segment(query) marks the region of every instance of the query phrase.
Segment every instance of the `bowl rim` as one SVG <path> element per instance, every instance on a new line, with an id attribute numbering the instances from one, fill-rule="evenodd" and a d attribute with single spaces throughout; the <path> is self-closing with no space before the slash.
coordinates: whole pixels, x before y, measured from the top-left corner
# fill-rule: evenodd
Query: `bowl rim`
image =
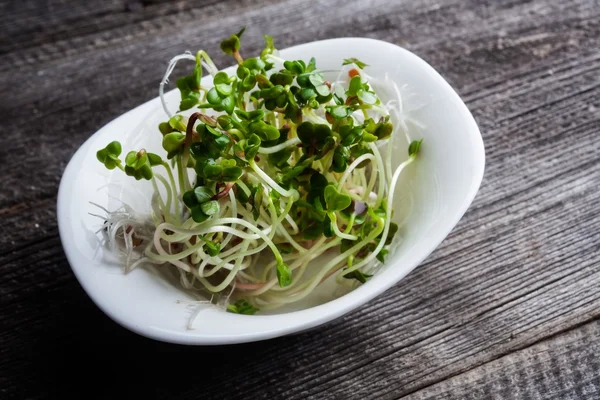
<path id="1" fill-rule="evenodd" d="M 73 181 L 94 138 L 100 131 L 108 127 L 124 116 L 157 101 L 157 96 L 115 118 L 99 129 L 82 144 L 68 162 L 60 181 L 57 199 L 57 216 L 60 239 L 69 264 L 74 274 L 88 296 L 107 316 L 125 328 L 146 337 L 165 342 L 184 344 L 205 345 L 229 344 L 258 341 L 311 329 L 337 318 L 366 303 L 386 291 L 411 272 L 438 247 L 463 216 L 472 203 L 481 185 L 485 168 L 485 149 L 480 131 L 474 118 L 461 98 L 445 79 L 430 65 L 415 54 L 397 45 L 381 40 L 358 37 L 345 37 L 315 41 L 286 48 L 279 52 L 298 51 L 319 44 L 344 44 L 360 42 L 382 46 L 404 53 L 402 57 L 410 57 L 429 73 L 429 78 L 435 80 L 437 85 L 443 86 L 457 106 L 462 118 L 467 118 L 474 129 L 470 130 L 468 138 L 473 149 L 474 168 L 469 188 L 461 207 L 450 220 L 450 229 L 438 231 L 433 239 L 429 239 L 425 249 L 413 261 L 409 268 L 401 269 L 389 268 L 386 273 L 387 278 L 378 285 L 365 284 L 342 296 L 323 304 L 301 310 L 272 315 L 233 315 L 242 323 L 244 317 L 268 321 L 270 326 L 275 322 L 284 318 L 292 321 L 274 329 L 264 329 L 258 332 L 250 332 L 227 335 L 215 335 L 193 332 L 176 332 L 167 330 L 151 329 L 132 323 L 113 312 L 104 300 L 95 294 L 94 290 L 84 276 L 84 269 L 76 266 L 77 262 L 68 244 L 73 240 L 69 237 L 70 229 L 66 221 L 68 213 L 64 209 L 67 199 L 72 193 Z"/>

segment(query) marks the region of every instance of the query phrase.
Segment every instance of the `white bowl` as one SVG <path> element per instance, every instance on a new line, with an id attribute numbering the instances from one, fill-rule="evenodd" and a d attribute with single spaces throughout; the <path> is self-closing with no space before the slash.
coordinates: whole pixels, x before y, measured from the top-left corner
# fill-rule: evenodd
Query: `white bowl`
<path id="1" fill-rule="evenodd" d="M 209 345 L 255 341 L 306 330 L 332 320 L 362 305 L 388 289 L 409 273 L 433 251 L 453 228 L 468 208 L 479 188 L 484 172 L 484 147 L 478 127 L 468 109 L 448 83 L 427 63 L 408 51 L 390 43 L 364 38 L 341 38 L 308 43 L 281 51 L 281 58 L 307 60 L 314 55 L 321 70 L 339 69 L 343 58 L 355 57 L 368 64 L 367 73 L 378 78 L 387 74 L 401 89 L 405 113 L 409 119 L 412 139 L 424 138 L 417 162 L 408 167 L 399 184 L 394 209 L 400 218 L 409 201 L 413 208 L 401 232 L 403 240 L 395 252 L 389 256 L 383 268 L 365 284 L 334 300 L 330 288 L 319 291 L 304 301 L 276 314 L 247 316 L 228 313 L 214 307 L 207 307 L 197 318 L 191 331 L 187 326 L 192 311 L 189 306 L 176 302 L 186 298 L 181 291 L 144 269 L 138 269 L 125 276 L 120 266 L 110 260 L 95 234 L 102 222 L 88 213 L 97 211 L 90 202 L 114 208 L 119 204 L 116 199 L 125 199 L 138 209 L 148 210 L 147 188 L 118 172 L 109 172 L 96 160 L 95 152 L 113 140 L 120 140 L 125 150 L 142 146 L 162 154 L 155 124 L 165 118 L 157 97 L 112 121 L 87 140 L 72 158 L 63 175 L 58 194 L 58 220 L 60 235 L 68 260 L 79 282 L 94 302 L 110 317 L 123 326 L 142 335 L 163 341 L 187 344 Z M 406 159 L 406 142 L 397 139 L 396 164 Z M 173 90 L 167 94 L 171 107 L 176 109 L 178 93 Z"/>

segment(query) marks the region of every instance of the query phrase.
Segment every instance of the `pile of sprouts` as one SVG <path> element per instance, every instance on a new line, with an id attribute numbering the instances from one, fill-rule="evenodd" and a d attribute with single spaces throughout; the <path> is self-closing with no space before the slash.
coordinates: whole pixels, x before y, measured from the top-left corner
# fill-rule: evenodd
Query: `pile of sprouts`
<path id="1" fill-rule="evenodd" d="M 365 283 L 371 276 L 373 265 L 384 261 L 399 226 L 392 222 L 392 206 L 398 179 L 404 168 L 416 159 L 421 141 L 409 141 L 408 158 L 396 168 L 392 168 L 393 138 L 402 132 L 409 138 L 402 116 L 400 92 L 392 81 L 398 98 L 385 106 L 370 83 L 364 63 L 356 59 L 345 59 L 335 82 L 326 81 L 314 60 L 281 60 L 270 36 L 265 36 L 266 45 L 259 57 L 243 58 L 239 50 L 243 30 L 221 42 L 221 49 L 235 58 L 238 67 L 234 76 L 218 70 L 206 52 L 186 53 L 172 58 L 158 90 L 167 119 L 157 127 L 165 153 L 161 155 L 139 150 L 130 151 L 121 159 L 122 146 L 116 140 L 97 152 L 97 158 L 110 170 L 117 168 L 133 178 L 151 181 L 154 190 L 151 216 L 140 216 L 128 208 L 108 213 L 103 229 L 109 244 L 123 255 L 126 272 L 148 264 L 175 271 L 184 290 L 206 297 L 225 296 L 229 312 L 251 315 L 261 309 L 273 309 L 305 298 L 319 285 L 335 274 L 338 284 L 351 281 Z M 178 113 L 172 114 L 164 97 L 164 87 L 179 60 L 194 61 L 194 70 L 176 81 L 181 97 Z M 204 86 L 202 78 L 204 68 L 212 77 L 212 86 Z M 391 110 L 400 122 L 396 128 L 390 119 Z"/>

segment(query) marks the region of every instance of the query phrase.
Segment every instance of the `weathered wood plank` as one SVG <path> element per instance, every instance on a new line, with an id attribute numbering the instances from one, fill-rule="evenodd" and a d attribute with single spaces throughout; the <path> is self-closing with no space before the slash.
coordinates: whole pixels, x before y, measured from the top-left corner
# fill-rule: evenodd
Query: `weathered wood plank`
<path id="1" fill-rule="evenodd" d="M 569 400 L 600 398 L 600 377 L 598 376 L 600 348 L 600 323 L 596 321 L 558 335 L 459 375 L 402 398 L 408 400 L 445 398 L 476 399 L 554 399 Z"/>
<path id="2" fill-rule="evenodd" d="M 0 5 L 0 20 L 15 40 L 0 43 L 0 108 L 3 134 L 12 137 L 0 147 L 1 172 L 0 211 L 4 229 L 0 236 L 0 384 L 4 398 L 43 397 L 75 390 L 64 376 L 80 375 L 81 366 L 111 359 L 114 368 L 95 376 L 81 375 L 78 380 L 89 387 L 81 395 L 110 396 L 123 383 L 127 394 L 183 398 L 390 399 L 394 398 L 467 397 L 470 384 L 477 386 L 473 393 L 499 397 L 515 392 L 537 398 L 549 391 L 557 398 L 599 390 L 596 364 L 578 369 L 579 363 L 598 353 L 595 345 L 587 353 L 577 341 L 582 336 L 598 337 L 597 323 L 576 327 L 598 317 L 600 302 L 600 188 L 600 4 L 596 1 L 458 2 L 317 1 L 313 6 L 290 0 L 257 6 L 248 1 L 153 3 L 136 3 L 128 10 L 121 1 L 73 6 L 59 1 L 44 17 L 27 11 L 44 5 L 32 0 Z M 483 132 L 487 158 L 486 174 L 478 198 L 457 227 L 424 264 L 388 292 L 353 313 L 313 332 L 251 345 L 208 349 L 171 346 L 137 337 L 112 323 L 89 301 L 72 276 L 58 241 L 55 218 L 55 194 L 65 164 L 79 145 L 108 120 L 154 96 L 168 56 L 202 45 L 217 55 L 218 41 L 235 27 L 247 24 L 251 28 L 243 43 L 249 54 L 262 46 L 261 32 L 274 34 L 280 47 L 334 36 L 368 36 L 403 44 L 423 57 L 446 76 L 467 101 Z M 534 368 L 530 348 L 548 353 L 534 362 L 547 367 L 543 378 L 517 379 L 516 374 Z M 553 349 L 563 336 L 575 346 L 572 352 L 557 353 Z M 223 55 L 214 56 L 221 65 L 231 64 Z M 26 385 L 25 376 L 36 379 L 41 385 Z M 154 381 L 157 387 L 142 387 L 141 382 Z M 224 380 L 207 379 L 207 370 Z M 32 165 L 46 166 L 34 175 Z M 97 378 L 111 376 L 98 387 Z M 545 345 L 544 339 L 563 331 Z"/>

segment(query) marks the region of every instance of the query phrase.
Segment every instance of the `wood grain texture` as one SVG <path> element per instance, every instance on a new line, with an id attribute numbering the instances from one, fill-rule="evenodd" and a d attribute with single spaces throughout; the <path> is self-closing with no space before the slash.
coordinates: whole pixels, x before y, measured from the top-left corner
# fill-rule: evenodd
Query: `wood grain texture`
<path id="1" fill-rule="evenodd" d="M 45 398 L 73 392 L 87 398 L 129 394 L 157 398 L 255 399 L 597 398 L 600 387 L 598 368 L 600 253 L 600 1 L 381 1 L 268 1 L 257 7 L 252 1 L 137 1 L 73 2 L 28 0 L 0 3 L 0 109 L 3 143 L 0 149 L 0 215 L 3 225 L 0 243 L 0 398 Z M 201 47 L 210 50 L 219 66 L 231 63 L 218 52 L 218 41 L 243 24 L 249 26 L 243 52 L 253 53 L 261 49 L 263 32 L 274 35 L 279 48 L 309 41 L 342 36 L 367 36 L 400 44 L 424 58 L 455 87 L 477 119 L 486 145 L 486 173 L 477 199 L 453 232 L 419 268 L 383 295 L 354 312 L 314 331 L 261 343 L 213 348 L 191 348 L 158 343 L 136 336 L 113 323 L 93 305 L 74 279 L 60 246 L 55 219 L 56 188 L 67 162 L 83 141 L 110 120 L 154 96 L 167 59 L 176 53 Z M 111 366 L 91 374 L 93 367 L 106 360 Z"/>
<path id="2" fill-rule="evenodd" d="M 418 400 L 442 398 L 477 399 L 547 399 L 574 400 L 600 397 L 600 384 L 598 355 L 600 351 L 598 339 L 600 335 L 600 324 L 596 320 L 579 328 L 550 338 L 464 373 L 423 389 L 406 398 L 413 400 Z M 528 382 L 536 382 L 533 386 Z"/>

